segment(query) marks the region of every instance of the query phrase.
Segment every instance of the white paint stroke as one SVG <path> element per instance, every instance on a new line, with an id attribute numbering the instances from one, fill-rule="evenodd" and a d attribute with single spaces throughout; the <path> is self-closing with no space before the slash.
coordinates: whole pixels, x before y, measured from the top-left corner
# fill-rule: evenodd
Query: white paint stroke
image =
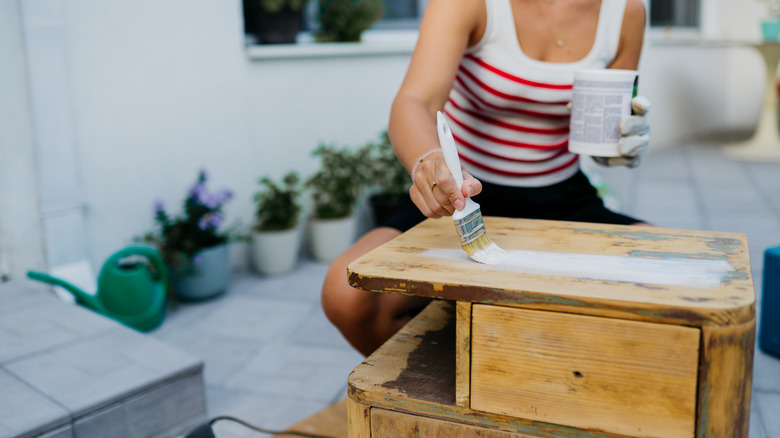
<path id="1" fill-rule="evenodd" d="M 734 271 L 733 266 L 724 259 L 686 258 L 668 258 L 664 259 L 633 256 L 614 256 L 517 250 L 510 250 L 503 261 L 498 264 L 487 265 L 475 264 L 461 249 L 432 249 L 421 252 L 421 256 L 446 260 L 457 260 L 470 264 L 470 269 L 478 267 L 484 270 L 509 272 L 540 275 L 561 276 L 588 279 L 649 284 L 701 287 L 712 287 L 721 284 L 727 274 Z"/>

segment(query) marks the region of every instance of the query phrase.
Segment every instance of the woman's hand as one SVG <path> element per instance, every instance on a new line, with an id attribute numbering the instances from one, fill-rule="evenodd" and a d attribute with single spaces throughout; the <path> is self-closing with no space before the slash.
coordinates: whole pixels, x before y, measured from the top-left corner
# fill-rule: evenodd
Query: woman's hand
<path id="1" fill-rule="evenodd" d="M 473 196 L 481 192 L 482 187 L 481 183 L 470 175 L 465 169 L 461 167 L 464 181 L 462 187 L 458 188 L 445 162 L 441 153 L 431 153 L 414 167 L 413 184 L 409 191 L 412 201 L 425 216 L 431 218 L 438 218 L 452 215 L 454 211 L 463 209 L 465 205 L 465 198 Z"/>
<path id="2" fill-rule="evenodd" d="M 622 118 L 620 124 L 621 139 L 619 140 L 618 149 L 622 155 L 618 157 L 593 157 L 594 161 L 606 166 L 618 166 L 622 165 L 632 168 L 637 167 L 650 141 L 649 126 L 647 115 L 651 105 L 648 99 L 641 96 L 632 99 L 631 105 L 633 114 Z"/>

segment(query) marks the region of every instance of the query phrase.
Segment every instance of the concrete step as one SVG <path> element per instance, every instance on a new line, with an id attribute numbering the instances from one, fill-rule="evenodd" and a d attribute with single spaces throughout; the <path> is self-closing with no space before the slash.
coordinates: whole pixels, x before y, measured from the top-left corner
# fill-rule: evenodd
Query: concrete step
<path id="1" fill-rule="evenodd" d="M 86 309 L 60 301 L 44 286 L 28 281 L 18 280 L 0 284 L 0 400 L 0 438 L 45 436 L 50 437 L 160 437 L 180 435 L 206 419 L 206 409 L 202 361 L 161 342 Z"/>

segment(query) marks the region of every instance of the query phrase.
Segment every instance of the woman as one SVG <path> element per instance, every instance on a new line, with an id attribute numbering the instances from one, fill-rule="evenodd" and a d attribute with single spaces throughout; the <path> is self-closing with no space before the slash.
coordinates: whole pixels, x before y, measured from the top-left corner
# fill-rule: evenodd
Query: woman
<path id="1" fill-rule="evenodd" d="M 393 103 L 388 131 L 396 153 L 413 178 L 408 207 L 383 226 L 370 231 L 332 263 L 323 286 L 322 303 L 326 314 L 356 350 L 367 356 L 401 328 L 427 300 L 394 294 L 379 294 L 352 289 L 346 282 L 346 265 L 424 219 L 448 216 L 464 206 L 466 196 L 474 196 L 484 215 L 627 224 L 642 222 L 607 210 L 579 169 L 579 156 L 567 152 L 569 104 L 574 70 L 589 68 L 637 69 L 643 40 L 646 13 L 641 0 L 431 0 L 423 16 L 419 38 L 403 83 Z M 464 168 L 464 185 L 457 188 L 440 152 L 436 128 L 436 111 L 444 111 L 455 138 Z M 634 126 L 624 140 L 624 157 L 596 159 L 603 164 L 635 166 L 648 141 L 644 116 L 624 120 L 621 127 Z M 634 110 L 642 115 L 650 105 L 641 99 L 635 99 Z"/>

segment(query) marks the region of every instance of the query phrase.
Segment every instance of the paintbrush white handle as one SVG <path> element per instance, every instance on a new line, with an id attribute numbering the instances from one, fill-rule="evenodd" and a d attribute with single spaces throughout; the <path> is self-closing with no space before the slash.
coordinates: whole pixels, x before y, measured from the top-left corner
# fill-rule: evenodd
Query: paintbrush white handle
<path id="1" fill-rule="evenodd" d="M 438 137 L 443 156 L 446 164 L 458 188 L 462 189 L 463 179 L 461 166 L 453 136 L 449 126 L 440 110 L 437 114 L 437 125 Z M 466 216 L 470 213 L 479 208 L 478 204 L 466 197 L 466 204 L 463 210 L 455 211 L 453 215 L 453 220 L 459 220 Z"/>

